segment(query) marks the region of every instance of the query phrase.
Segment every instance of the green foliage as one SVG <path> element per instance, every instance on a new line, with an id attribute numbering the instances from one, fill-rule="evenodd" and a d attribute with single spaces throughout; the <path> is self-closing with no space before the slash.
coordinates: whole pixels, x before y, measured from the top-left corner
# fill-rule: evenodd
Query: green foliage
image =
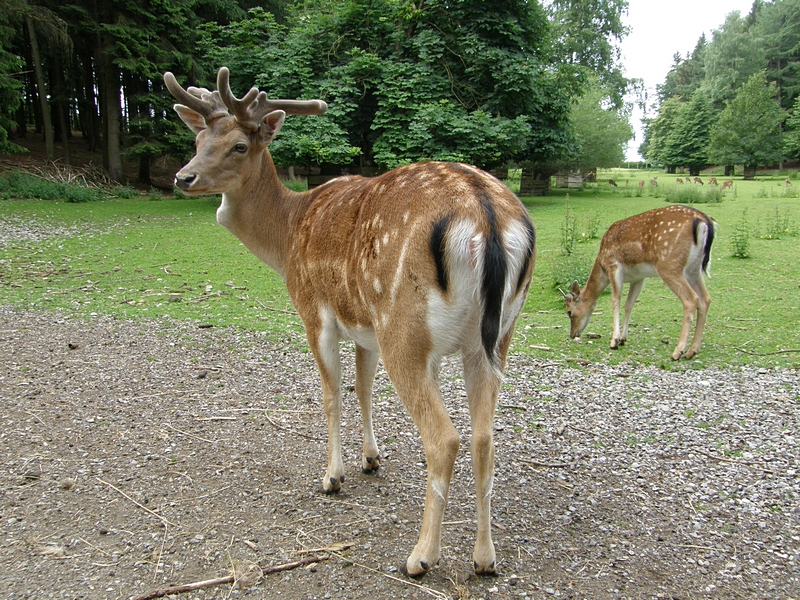
<path id="1" fill-rule="evenodd" d="M 742 164 L 746 166 L 753 166 L 777 162 L 782 157 L 782 140 L 781 123 L 783 119 L 783 112 L 777 100 L 777 89 L 773 83 L 767 83 L 764 72 L 757 72 L 737 92 L 735 97 L 722 112 L 712 128 L 709 152 L 709 159 L 720 164 Z"/>
<path id="2" fill-rule="evenodd" d="M 552 261 L 551 270 L 551 283 L 552 289 L 568 290 L 574 281 L 578 281 L 581 286 L 585 285 L 593 265 L 592 259 L 582 253 L 574 253 L 569 255 L 563 255 L 555 257 Z"/>
<path id="3" fill-rule="evenodd" d="M 730 241 L 732 256 L 736 258 L 750 258 L 750 237 L 751 235 L 750 226 L 747 220 L 747 208 L 742 213 L 741 219 L 733 226 L 731 233 Z"/>
<path id="4" fill-rule="evenodd" d="M 624 150 L 628 142 L 634 136 L 630 123 L 630 112 L 626 109 L 617 109 L 609 101 L 609 94 L 597 85 L 592 85 L 586 89 L 580 99 L 573 105 L 571 116 L 575 133 L 577 152 L 569 158 L 569 165 L 581 169 L 607 168 L 618 166 L 624 162 Z"/>
<path id="5" fill-rule="evenodd" d="M 798 235 L 797 229 L 793 224 L 790 210 L 785 207 L 782 213 L 778 206 L 774 206 L 774 212 L 768 216 L 764 234 L 762 235 L 762 239 L 773 239 L 777 240 L 787 236 Z"/>
<path id="6" fill-rule="evenodd" d="M 23 61 L 17 54 L 8 50 L 14 34 L 13 24 L 10 20 L 12 13 L 0 4 L 3 9 L 0 13 L 0 152 L 23 152 L 23 148 L 9 141 L 8 132 L 13 123 L 10 117 L 18 107 L 22 99 L 20 92 L 22 85 L 18 78 L 13 75 L 23 70 Z"/>

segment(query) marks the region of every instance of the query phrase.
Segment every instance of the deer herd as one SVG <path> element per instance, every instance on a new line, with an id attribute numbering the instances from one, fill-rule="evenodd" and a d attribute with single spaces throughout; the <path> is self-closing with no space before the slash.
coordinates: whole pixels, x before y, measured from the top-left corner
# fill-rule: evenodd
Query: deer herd
<path id="1" fill-rule="evenodd" d="M 303 193 L 290 191 L 280 182 L 268 148 L 288 115 L 322 115 L 328 108 L 324 101 L 273 100 L 254 87 L 240 99 L 231 92 L 227 67 L 219 69 L 216 90 L 181 86 L 170 72 L 164 74 L 165 85 L 178 102 L 173 108 L 196 136 L 196 154 L 175 176 L 175 186 L 187 195 L 222 194 L 216 220 L 282 277 L 301 320 L 319 372 L 327 424 L 327 466 L 321 488 L 327 494 L 339 492 L 345 480 L 340 425 L 342 410 L 342 370 L 339 351 L 340 339 L 355 342 L 355 388 L 363 421 L 362 472 L 375 473 L 381 466 L 380 452 L 372 427 L 372 390 L 379 359 L 421 436 L 427 464 L 425 501 L 418 541 L 401 569 L 411 577 L 421 576 L 435 566 L 440 557 L 442 521 L 460 441 L 441 396 L 438 374 L 444 356 L 460 354 L 472 430 L 470 453 L 476 488 L 477 531 L 472 559 L 476 574 L 492 574 L 497 567 L 490 515 L 494 468 L 493 420 L 513 331 L 530 287 L 536 258 L 536 233 L 528 212 L 515 194 L 488 173 L 466 164 L 427 162 L 400 167 L 376 177 L 343 176 Z M 647 277 L 660 277 L 683 304 L 683 321 L 672 359 L 692 358 L 699 350 L 710 301 L 704 282 L 716 225 L 709 216 L 686 206 L 667 206 L 618 221 L 603 236 L 596 262 L 583 289 L 575 282 L 564 298 L 573 339 L 585 330 L 602 290 L 611 285 L 613 313 L 612 349 L 627 341 L 631 310 Z M 620 324 L 620 296 L 626 282 L 631 285 Z M 687 346 L 694 313 L 697 321 L 691 345 Z"/>

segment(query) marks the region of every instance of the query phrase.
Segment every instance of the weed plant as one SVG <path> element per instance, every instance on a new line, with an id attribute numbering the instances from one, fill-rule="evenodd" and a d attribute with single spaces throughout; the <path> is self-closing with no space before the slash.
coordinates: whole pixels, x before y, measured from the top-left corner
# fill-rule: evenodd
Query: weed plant
<path id="1" fill-rule="evenodd" d="M 733 257 L 742 259 L 750 257 L 750 227 L 747 220 L 747 208 L 742 213 L 741 219 L 733 226 L 730 239 L 731 251 Z"/>
<path id="2" fill-rule="evenodd" d="M 665 195 L 665 201 L 674 204 L 709 204 L 722 202 L 725 194 L 718 188 L 710 187 L 705 189 L 701 186 L 693 184 L 685 184 L 683 185 L 668 186 Z"/>

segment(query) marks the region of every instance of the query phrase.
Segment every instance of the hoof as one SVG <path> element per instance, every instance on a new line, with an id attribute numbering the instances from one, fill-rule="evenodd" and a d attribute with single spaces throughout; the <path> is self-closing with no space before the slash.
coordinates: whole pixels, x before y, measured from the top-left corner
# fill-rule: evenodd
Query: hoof
<path id="1" fill-rule="evenodd" d="M 367 474 L 373 474 L 379 469 L 380 465 L 380 457 L 376 455 L 375 457 L 366 456 L 364 459 L 366 466 L 362 462 L 362 473 Z"/>
<path id="2" fill-rule="evenodd" d="M 345 476 L 343 475 L 338 478 L 332 477 L 329 478 L 330 488 L 326 488 L 324 483 L 322 487 L 322 492 L 327 495 L 335 494 L 339 492 L 341 488 L 341 483 L 345 482 Z"/>
<path id="3" fill-rule="evenodd" d="M 399 570 L 404 576 L 414 579 L 419 579 L 425 575 L 429 569 L 428 564 L 424 561 L 420 561 L 419 565 L 422 571 L 418 573 L 410 573 L 405 562 L 400 565 Z"/>
<path id="4" fill-rule="evenodd" d="M 496 565 L 493 560 L 486 569 L 481 570 L 476 562 L 474 560 L 473 565 L 476 574 L 482 576 L 487 576 L 496 577 L 499 575 L 496 571 Z"/>

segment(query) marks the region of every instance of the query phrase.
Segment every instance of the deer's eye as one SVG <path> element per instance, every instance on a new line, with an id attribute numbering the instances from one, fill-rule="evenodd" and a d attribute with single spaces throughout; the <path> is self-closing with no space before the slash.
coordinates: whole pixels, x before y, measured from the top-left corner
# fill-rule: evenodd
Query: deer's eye
<path id="1" fill-rule="evenodd" d="M 234 148 L 237 152 L 241 153 L 245 153 L 248 149 L 247 144 L 243 143 L 237 143 Z"/>
<path id="2" fill-rule="evenodd" d="M 572 311 L 570 310 L 567 311 L 568 317 L 571 317 L 572 315 Z"/>

